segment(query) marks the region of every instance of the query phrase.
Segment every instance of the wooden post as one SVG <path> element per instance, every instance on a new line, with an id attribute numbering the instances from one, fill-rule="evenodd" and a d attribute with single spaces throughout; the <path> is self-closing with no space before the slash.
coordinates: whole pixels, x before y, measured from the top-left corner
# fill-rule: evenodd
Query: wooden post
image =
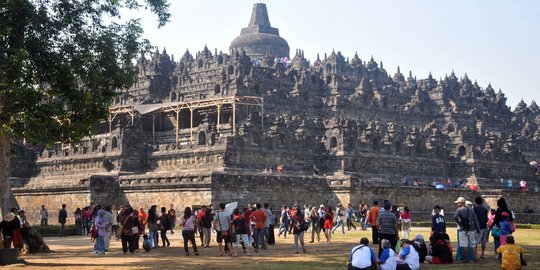
<path id="1" fill-rule="evenodd" d="M 152 113 L 152 127 L 153 141 L 154 146 L 155 144 L 155 113 Z"/>
<path id="2" fill-rule="evenodd" d="M 217 107 L 217 130 L 219 134 L 220 128 L 220 112 L 221 104 L 218 104 Z"/>
<path id="3" fill-rule="evenodd" d="M 233 102 L 233 114 L 232 123 L 233 135 L 237 134 L 236 133 L 235 125 L 236 115 L 236 104 L 234 100 Z"/>
<path id="4" fill-rule="evenodd" d="M 178 108 L 176 111 L 176 132 L 175 130 L 176 143 L 178 146 L 179 140 L 179 115 L 180 111 Z"/>
<path id="5" fill-rule="evenodd" d="M 190 141 L 192 144 L 193 140 L 193 135 L 192 137 L 193 133 L 193 110 L 195 110 L 191 107 L 189 107 L 190 111 Z"/>

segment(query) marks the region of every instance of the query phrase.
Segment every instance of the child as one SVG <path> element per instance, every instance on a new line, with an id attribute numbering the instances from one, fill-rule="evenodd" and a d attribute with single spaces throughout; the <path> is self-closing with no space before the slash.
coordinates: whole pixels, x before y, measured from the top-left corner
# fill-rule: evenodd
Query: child
<path id="1" fill-rule="evenodd" d="M 146 252 L 150 252 L 150 251 L 152 248 L 152 244 L 150 240 L 149 241 L 149 236 L 146 234 L 144 234 L 143 239 L 143 248 Z"/>
<path id="2" fill-rule="evenodd" d="M 439 205 L 435 205 L 437 206 L 434 206 L 434 214 L 432 217 L 432 225 L 431 229 L 432 235 L 437 234 L 442 232 L 446 232 L 446 228 L 445 219 L 443 215 L 441 215 L 441 209 Z"/>
<path id="3" fill-rule="evenodd" d="M 91 243 L 94 243 L 96 240 L 98 235 L 98 231 L 96 227 L 94 226 L 92 226 L 90 233 L 91 239 L 90 237 Z"/>
<path id="4" fill-rule="evenodd" d="M 521 257 L 523 256 L 523 250 L 520 246 L 514 245 L 515 241 L 513 235 L 508 235 L 505 240 L 506 240 L 506 244 L 499 247 L 496 251 L 499 255 L 499 259 L 501 260 L 501 265 L 502 269 L 522 269 Z"/>
<path id="5" fill-rule="evenodd" d="M 503 212 L 501 215 L 501 219 L 502 219 L 499 224 L 501 232 L 500 233 L 500 244 L 501 246 L 506 244 L 506 240 L 508 236 L 512 234 L 511 228 L 509 220 L 509 215 L 507 212 Z"/>

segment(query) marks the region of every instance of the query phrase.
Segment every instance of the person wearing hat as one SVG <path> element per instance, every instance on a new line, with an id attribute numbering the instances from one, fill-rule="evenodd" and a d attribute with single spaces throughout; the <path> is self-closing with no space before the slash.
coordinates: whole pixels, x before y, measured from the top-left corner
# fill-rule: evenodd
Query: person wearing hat
<path id="1" fill-rule="evenodd" d="M 3 220 L 0 224 L 0 231 L 1 229 L 3 235 L 4 241 L 3 245 L 5 249 L 7 249 L 11 248 L 11 246 L 13 238 L 13 231 L 16 229 L 20 229 L 20 221 L 13 212 L 10 212 L 5 215 Z"/>
<path id="2" fill-rule="evenodd" d="M 458 226 L 458 239 L 459 247 L 462 247 L 464 251 L 462 263 L 468 263 L 469 252 L 468 247 L 472 247 L 474 255 L 476 252 L 476 234 L 480 232 L 479 222 L 478 221 L 474 210 L 466 206 L 466 201 L 464 197 L 460 197 L 454 202 L 459 206 L 454 215 L 454 218 Z M 477 258 L 471 258 L 472 261 L 477 262 Z"/>

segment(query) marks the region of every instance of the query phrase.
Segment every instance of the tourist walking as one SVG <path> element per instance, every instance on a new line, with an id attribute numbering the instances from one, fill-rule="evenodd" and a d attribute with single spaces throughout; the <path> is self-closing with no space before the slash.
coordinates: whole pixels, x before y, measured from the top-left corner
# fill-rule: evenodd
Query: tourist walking
<path id="1" fill-rule="evenodd" d="M 240 213 L 239 209 L 235 208 L 233 211 L 233 215 L 232 224 L 234 233 L 236 236 L 236 241 L 233 246 L 234 252 L 232 256 L 237 256 L 237 251 L 238 247 L 243 246 L 247 255 L 250 256 L 252 255 L 249 250 L 252 244 L 251 239 L 248 233 L 247 224 L 244 217 Z"/>
<path id="2" fill-rule="evenodd" d="M 286 239 L 286 236 L 289 229 L 290 220 L 289 217 L 288 206 L 286 205 L 284 205 L 281 210 L 280 221 L 280 225 L 278 233 L 278 237 L 280 237 L 282 233 L 283 234 L 285 239 Z"/>
<path id="3" fill-rule="evenodd" d="M 125 255 L 129 250 L 129 253 L 133 254 L 135 250 L 134 236 L 139 233 L 138 230 L 139 226 L 138 221 L 136 217 L 133 212 L 133 208 L 128 207 L 122 209 L 120 215 L 121 233 L 122 251 Z"/>
<path id="4" fill-rule="evenodd" d="M 158 236 L 158 222 L 157 207 L 156 205 L 152 205 L 148 212 L 148 220 L 147 218 L 149 233 L 149 238 L 150 240 L 153 244 L 153 248 L 157 248 L 159 243 Z"/>
<path id="5" fill-rule="evenodd" d="M 225 208 L 225 204 L 221 202 L 219 206 L 220 210 L 215 216 L 214 221 L 214 227 L 216 230 L 217 235 L 216 240 L 218 244 L 219 251 L 218 255 L 223 256 L 224 251 L 222 242 L 225 242 L 225 246 L 230 250 L 232 249 L 231 243 L 230 226 L 230 217 L 224 212 Z"/>
<path id="6" fill-rule="evenodd" d="M 317 237 L 317 242 L 320 242 L 320 233 L 321 229 L 320 222 L 320 217 L 316 207 L 312 207 L 310 212 L 311 228 L 311 238 L 310 243 L 313 243 L 315 239 L 315 234 Z"/>
<path id="7" fill-rule="evenodd" d="M 327 208 L 324 217 L 324 224 L 323 228 L 325 229 L 324 231 L 327 243 L 328 245 L 331 241 L 332 234 L 333 222 L 334 216 L 330 207 Z"/>
<path id="8" fill-rule="evenodd" d="M 168 239 L 167 234 L 166 236 L 167 231 L 171 229 L 171 222 L 164 206 L 161 209 L 161 215 L 159 219 L 159 226 L 161 237 L 162 243 L 162 247 L 168 247 L 170 246 L 170 242 Z"/>
<path id="9" fill-rule="evenodd" d="M 265 229 L 264 240 L 266 244 L 269 244 L 269 237 L 270 233 L 269 231 L 270 225 L 270 221 L 273 217 L 273 215 L 270 209 L 269 210 L 269 205 L 268 203 L 264 203 L 264 208 L 261 210 L 265 211 L 266 216 L 264 224 L 265 225 Z"/>
<path id="10" fill-rule="evenodd" d="M 202 219 L 201 218 L 201 223 L 203 238 L 203 247 L 210 247 L 212 227 L 212 222 L 214 218 L 212 215 L 212 212 L 211 208 L 206 208 L 205 206 L 205 208 Z"/>
<path id="11" fill-rule="evenodd" d="M 45 207 L 44 205 L 41 205 L 40 213 L 41 221 L 41 226 L 47 226 L 48 224 L 48 211 Z"/>
<path id="12" fill-rule="evenodd" d="M 112 221 L 113 219 L 111 230 L 111 235 L 114 235 L 117 239 L 118 237 L 118 227 L 119 229 L 118 222 L 118 210 L 116 206 L 116 205 L 113 204 L 111 207 Z"/>
<path id="13" fill-rule="evenodd" d="M 268 231 L 268 239 L 267 244 L 270 245 L 275 245 L 275 236 L 274 229 L 276 218 L 276 217 L 273 213 L 273 212 L 272 208 L 268 208 L 268 210 L 267 214 L 269 215 L 267 218 L 269 224 Z"/>
<path id="14" fill-rule="evenodd" d="M 341 226 L 342 234 L 345 234 L 344 227 L 344 221 L 343 223 L 344 216 L 345 216 L 343 207 L 341 203 L 339 203 L 336 210 L 336 223 L 332 230 L 332 233 L 334 233 L 337 228 Z"/>
<path id="15" fill-rule="evenodd" d="M 298 254 L 299 253 L 299 249 L 298 243 L 300 242 L 302 249 L 303 253 L 306 253 L 306 249 L 304 245 L 304 226 L 305 220 L 301 210 L 300 206 L 296 206 L 295 213 L 295 214 L 291 221 L 291 226 L 290 233 L 292 230 L 292 232 L 294 239 L 294 246 L 295 250 L 294 254 Z"/>
<path id="16" fill-rule="evenodd" d="M 351 227 L 355 229 L 353 230 L 356 230 L 356 227 L 353 222 L 353 218 L 355 217 L 354 210 L 351 204 L 349 203 L 346 211 L 346 215 L 347 229 L 350 230 L 351 230 Z"/>
<path id="17" fill-rule="evenodd" d="M 197 257 L 199 254 L 196 243 L 195 238 L 195 233 L 197 229 L 197 224 L 196 217 L 193 215 L 190 207 L 186 207 L 184 211 L 184 215 L 182 217 L 181 222 L 182 228 L 183 226 L 182 233 L 183 238 L 185 255 L 189 256 L 188 242 L 191 241 L 194 252 Z"/>
<path id="18" fill-rule="evenodd" d="M 202 220 L 205 214 L 206 210 L 206 206 L 204 204 L 199 210 L 195 211 L 194 216 L 196 217 L 197 225 L 197 230 L 199 234 L 199 237 L 201 242 L 201 246 L 203 247 L 205 246 L 204 241 L 204 237 L 202 224 Z"/>
<path id="19" fill-rule="evenodd" d="M 261 209 L 261 203 L 256 203 L 256 211 L 252 213 L 251 217 L 251 221 L 255 222 L 254 230 L 253 234 L 255 245 L 256 250 L 259 250 L 259 245 L 261 245 L 262 249 L 266 249 L 266 244 L 264 240 L 265 230 L 265 223 L 267 218 L 265 210 Z"/>
<path id="20" fill-rule="evenodd" d="M 372 243 L 375 244 L 379 244 L 379 237 L 377 223 L 377 218 L 379 214 L 380 210 L 378 203 L 378 201 L 374 201 L 372 206 L 369 210 L 368 221 L 370 223 L 372 230 Z"/>
<path id="21" fill-rule="evenodd" d="M 404 207 L 404 209 L 402 213 L 400 215 L 401 225 L 402 235 L 402 239 L 410 239 L 410 233 L 411 225 L 410 212 L 408 208 L 409 207 Z"/>
<path id="22" fill-rule="evenodd" d="M 385 201 L 383 205 L 384 210 L 379 213 L 376 220 L 376 225 L 379 229 L 378 238 L 379 236 L 379 257 L 381 256 L 383 249 L 380 240 L 385 239 L 389 240 L 392 248 L 395 248 L 397 241 L 398 229 L 399 225 L 396 217 L 391 211 L 391 205 L 389 201 Z"/>
<path id="23" fill-rule="evenodd" d="M 106 218 L 105 217 L 105 210 L 101 209 L 100 209 L 96 215 L 95 221 L 94 224 L 97 229 L 97 236 L 96 241 L 94 247 L 94 254 L 97 255 L 104 255 L 106 250 L 105 243 L 105 238 L 107 234 L 106 232 L 107 222 Z"/>
<path id="24" fill-rule="evenodd" d="M 58 222 L 60 225 L 60 230 L 59 235 L 60 237 L 64 237 L 65 235 L 65 224 L 67 220 L 67 216 L 66 205 L 64 204 L 62 204 L 62 208 L 60 211 L 59 209 Z"/>
<path id="25" fill-rule="evenodd" d="M 104 213 L 104 217 L 106 225 L 105 228 L 104 245 L 105 243 L 105 251 L 108 251 L 110 246 L 110 243 L 112 232 L 113 216 L 110 207 L 106 207 Z"/>
<path id="26" fill-rule="evenodd" d="M 170 204 L 170 207 L 168 211 L 167 212 L 169 224 L 171 235 L 174 234 L 174 229 L 176 225 L 176 217 L 177 219 L 176 211 L 173 206 L 173 204 Z"/>
<path id="27" fill-rule="evenodd" d="M 79 208 L 77 208 L 74 213 L 75 222 L 76 230 L 76 234 L 78 235 L 82 235 L 83 229 L 83 219 L 82 210 Z"/>

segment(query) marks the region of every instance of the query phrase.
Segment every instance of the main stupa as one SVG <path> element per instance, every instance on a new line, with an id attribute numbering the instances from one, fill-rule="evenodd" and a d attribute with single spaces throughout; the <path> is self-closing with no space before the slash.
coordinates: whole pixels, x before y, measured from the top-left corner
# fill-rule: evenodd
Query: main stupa
<path id="1" fill-rule="evenodd" d="M 268 15 L 266 5 L 262 3 L 256 3 L 253 7 L 251 18 L 248 27 L 242 29 L 241 34 L 232 41 L 229 49 L 232 55 L 235 50 L 240 51 L 243 49 L 250 58 L 255 59 L 261 59 L 268 55 L 275 57 L 289 57 L 290 48 L 286 40 L 279 36 L 279 29 L 278 29 L 271 26 Z"/>

